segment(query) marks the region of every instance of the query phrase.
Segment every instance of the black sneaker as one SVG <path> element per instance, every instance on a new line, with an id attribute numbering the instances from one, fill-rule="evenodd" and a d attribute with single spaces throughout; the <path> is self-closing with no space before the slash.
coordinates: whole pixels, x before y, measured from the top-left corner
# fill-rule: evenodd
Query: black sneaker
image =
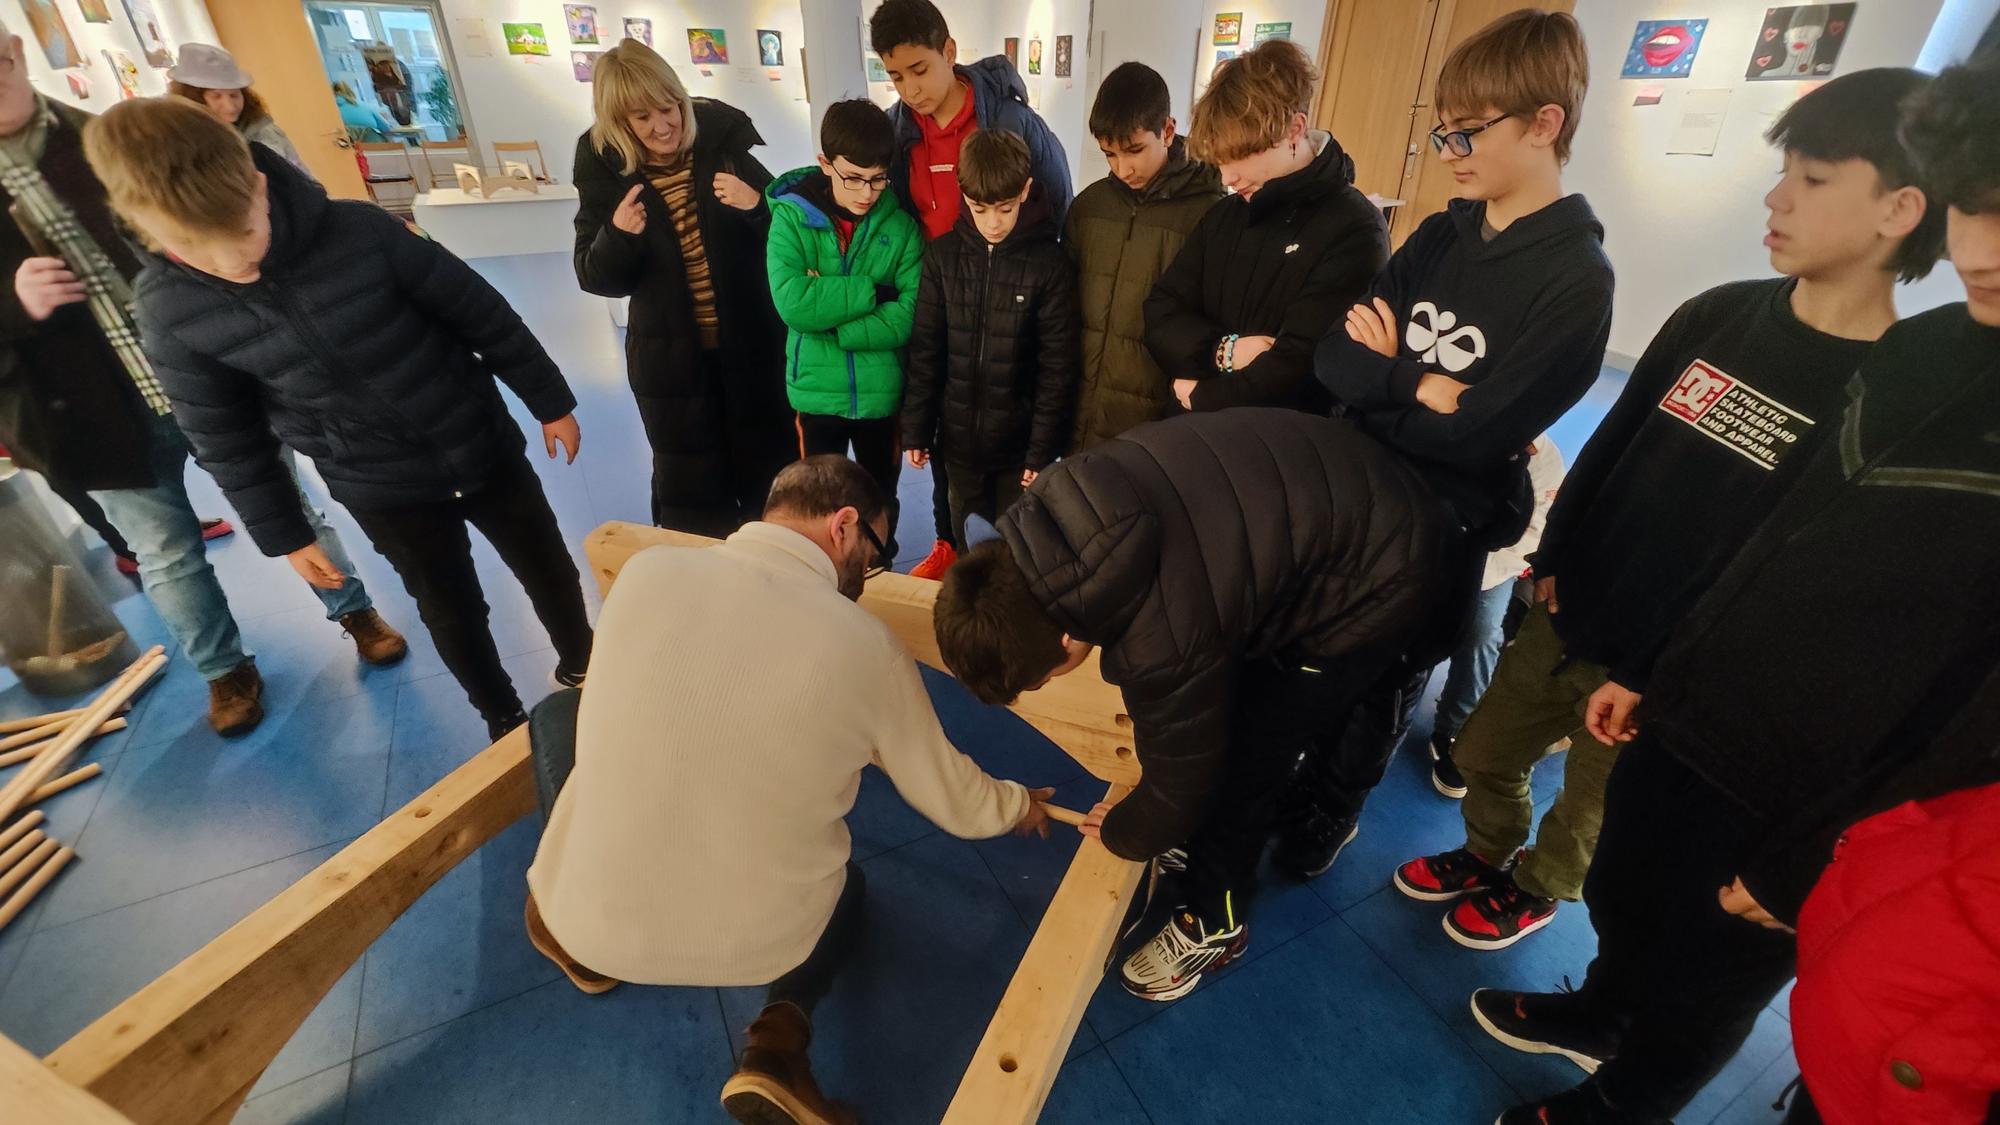
<path id="1" fill-rule="evenodd" d="M 517 711 L 511 715 L 499 718 L 486 719 L 490 742 L 497 742 L 512 731 L 528 722 L 528 716 L 523 711 Z"/>
<path id="2" fill-rule="evenodd" d="M 1331 817 L 1313 809 L 1280 834 L 1272 859 L 1278 869 L 1302 880 L 1314 879 L 1328 871 L 1341 852 L 1358 834 L 1358 817 Z"/>
<path id="3" fill-rule="evenodd" d="M 1497 1119 L 1495 1125 L 1668 1125 L 1661 1119 L 1623 1114 L 1607 1103 L 1591 1082 L 1587 1082 L 1562 1093 L 1511 1108 Z"/>
<path id="4" fill-rule="evenodd" d="M 1477 989 L 1469 1002 L 1476 1023 L 1497 1041 L 1522 1052 L 1561 1055 L 1588 1073 L 1594 1073 L 1617 1052 L 1618 1036 L 1584 998 L 1575 992 L 1531 993 L 1492 989 Z"/>
<path id="5" fill-rule="evenodd" d="M 1452 750 L 1455 740 L 1446 740 L 1442 742 L 1434 735 L 1429 743 L 1432 784 L 1439 793 L 1451 799 L 1461 799 L 1466 796 L 1467 788 L 1462 775 L 1452 759 Z"/>
<path id="6" fill-rule="evenodd" d="M 1206 975 L 1218 971 L 1241 955 L 1247 947 L 1247 924 L 1237 923 L 1231 927 L 1213 930 L 1187 907 L 1180 907 L 1154 937 L 1124 960 L 1120 970 L 1120 981 L 1127 992 L 1141 999 L 1163 1003 L 1177 1000 L 1195 989 Z"/>
<path id="7" fill-rule="evenodd" d="M 586 676 L 586 669 L 582 668 L 574 669 L 567 669 L 559 664 L 550 674 L 550 683 L 553 689 L 560 690 L 570 688 L 579 688 L 584 684 Z"/>

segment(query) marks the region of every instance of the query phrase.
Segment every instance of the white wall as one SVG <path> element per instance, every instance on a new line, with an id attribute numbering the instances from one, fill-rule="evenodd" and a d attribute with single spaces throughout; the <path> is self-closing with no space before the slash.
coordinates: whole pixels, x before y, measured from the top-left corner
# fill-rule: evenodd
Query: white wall
<path id="1" fill-rule="evenodd" d="M 104 49 L 123 50 L 139 70 L 138 84 L 141 95 L 159 95 L 166 91 L 165 71 L 150 67 L 132 25 L 118 0 L 106 0 L 113 19 L 107 23 L 86 23 L 75 0 L 57 0 L 57 6 L 75 44 L 88 65 L 66 71 L 52 70 L 18 0 L 0 0 L 0 20 L 24 41 L 23 57 L 28 67 L 31 84 L 43 95 L 99 113 L 120 101 L 120 87 Z M 152 0 L 170 46 L 176 50 L 186 42 L 214 43 L 218 40 L 202 0 Z M 89 95 L 80 99 L 72 90 L 65 74 L 78 72 L 88 83 Z"/>
<path id="2" fill-rule="evenodd" d="M 1323 28 L 1327 5 L 1323 0 L 1206 0 L 1202 7 L 1203 15 L 1201 47 L 1196 93 L 1205 89 L 1214 65 L 1216 51 L 1246 51 L 1253 47 L 1254 30 L 1258 23 L 1292 22 L 1291 40 L 1299 45 L 1310 58 L 1316 59 Z M 1212 44 L 1214 19 L 1219 12 L 1239 12 L 1243 14 L 1239 45 L 1219 47 Z"/>
<path id="3" fill-rule="evenodd" d="M 1772 274 L 1762 242 L 1766 212 L 1762 203 L 1781 161 L 1762 136 L 1780 113 L 1813 85 L 1807 82 L 1745 82 L 1744 71 L 1767 5 L 1766 0 L 1714 0 L 1692 7 L 1683 0 L 1585 0 L 1576 10 L 1590 47 L 1592 79 L 1567 176 L 1568 187 L 1585 194 L 1607 229 L 1606 243 L 1618 280 L 1610 347 L 1615 363 L 1638 355 L 1667 317 L 1684 300 L 1718 283 Z M 1941 11 L 1964 0 L 1862 0 L 1839 59 L 1837 75 L 1873 66 L 1914 66 Z M 1617 78 L 1637 20 L 1685 17 L 1703 14 L 1710 20 L 1690 77 L 1662 82 L 1666 92 L 1659 105 L 1633 106 L 1638 90 L 1657 81 Z M 1668 155 L 1664 152 L 1686 90 L 1723 87 L 1734 89 L 1714 156 Z M 1898 307 L 1905 315 L 1962 298 L 1962 291 L 1947 264 L 1930 278 L 1899 290 Z M 1968 47 L 1985 21 L 1969 21 Z M 1973 0 L 1990 8 L 1995 0 Z"/>
<path id="4" fill-rule="evenodd" d="M 600 43 L 571 45 L 560 2 L 555 0 L 441 0 L 472 128 L 483 146 L 495 141 L 538 140 L 556 180 L 569 182 L 576 139 L 591 123 L 590 85 L 575 81 L 569 53 L 573 50 L 607 50 L 620 40 L 625 17 L 652 19 L 654 46 L 683 80 L 691 94 L 726 102 L 750 114 L 767 145 L 752 151 L 774 174 L 811 161 L 814 151 L 799 51 L 806 43 L 798 0 L 736 0 L 711 6 L 646 0 L 621 0 L 597 4 Z M 690 27 L 721 27 L 726 31 L 731 65 L 714 67 L 706 78 L 691 64 L 685 30 Z M 541 22 L 552 53 L 546 57 L 508 55 L 501 37 L 501 22 Z M 759 61 L 755 32 L 762 27 L 783 33 L 785 62 L 778 82 L 771 82 Z M 478 57 L 469 50 L 465 20 L 480 20 L 489 57 Z"/>

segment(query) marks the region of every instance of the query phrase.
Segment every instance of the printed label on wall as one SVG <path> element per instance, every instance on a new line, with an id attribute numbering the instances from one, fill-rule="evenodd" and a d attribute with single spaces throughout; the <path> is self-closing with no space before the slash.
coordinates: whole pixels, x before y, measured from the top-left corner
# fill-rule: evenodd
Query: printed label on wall
<path id="1" fill-rule="evenodd" d="M 1686 422 L 1705 435 L 1740 454 L 1767 471 L 1774 468 L 1816 423 L 1702 360 L 1694 360 L 1661 401 L 1661 410 Z"/>

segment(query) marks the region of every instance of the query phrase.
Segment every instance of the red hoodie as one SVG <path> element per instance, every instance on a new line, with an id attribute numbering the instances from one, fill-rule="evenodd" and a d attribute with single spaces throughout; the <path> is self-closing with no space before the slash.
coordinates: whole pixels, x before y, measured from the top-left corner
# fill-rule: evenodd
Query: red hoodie
<path id="1" fill-rule="evenodd" d="M 915 115 L 922 134 L 921 140 L 910 148 L 910 193 L 927 239 L 935 239 L 952 230 L 961 209 L 961 192 L 957 171 L 960 148 L 964 139 L 978 128 L 973 91 L 966 79 L 959 77 L 958 81 L 964 94 L 964 105 L 949 125 L 940 127 L 929 114 Z"/>
<path id="2" fill-rule="evenodd" d="M 1791 999 L 1796 1054 L 1809 1092 L 1827 1125 L 1972 1125 L 1983 1120 L 2000 1081 L 2000 783 L 1896 807 L 1859 823 L 1845 835 L 1799 917 L 1798 982 Z"/>

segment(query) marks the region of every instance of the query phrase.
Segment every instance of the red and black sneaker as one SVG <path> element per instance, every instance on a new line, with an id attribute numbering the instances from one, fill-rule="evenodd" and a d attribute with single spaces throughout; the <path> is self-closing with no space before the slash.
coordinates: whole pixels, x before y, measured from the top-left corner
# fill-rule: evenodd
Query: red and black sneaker
<path id="1" fill-rule="evenodd" d="M 1465 847 L 1408 861 L 1397 869 L 1392 879 L 1396 888 L 1410 898 L 1428 902 L 1444 902 L 1496 885 L 1506 879 L 1506 869 L 1492 864 Z"/>
<path id="2" fill-rule="evenodd" d="M 1591 1075 L 1617 1054 L 1621 1036 L 1617 1029 L 1584 994 L 1572 991 L 1537 993 L 1481 988 L 1472 993 L 1470 1006 L 1475 1022 L 1498 1042 L 1524 1053 L 1558 1055 L 1570 1061 Z"/>
<path id="3" fill-rule="evenodd" d="M 1460 945 L 1477 950 L 1495 950 L 1507 947 L 1549 924 L 1553 919 L 1559 905 L 1558 900 L 1534 895 L 1520 888 L 1510 873 L 1502 873 L 1499 882 L 1466 897 L 1444 918 L 1443 925 L 1448 936 Z"/>

